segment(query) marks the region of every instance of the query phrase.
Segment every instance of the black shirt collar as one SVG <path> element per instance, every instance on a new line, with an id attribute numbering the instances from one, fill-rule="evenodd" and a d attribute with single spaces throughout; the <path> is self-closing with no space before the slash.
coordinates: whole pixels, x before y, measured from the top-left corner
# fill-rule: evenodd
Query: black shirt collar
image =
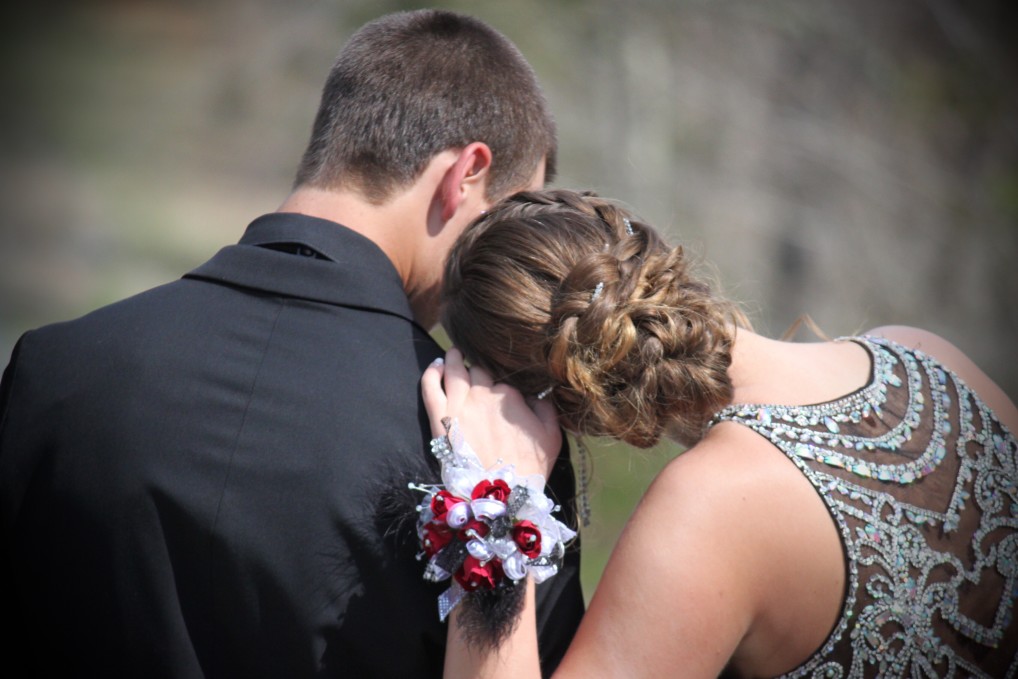
<path id="1" fill-rule="evenodd" d="M 258 218 L 249 225 L 238 245 L 225 247 L 210 260 L 185 276 L 186 278 L 210 280 L 267 292 L 333 304 L 371 309 L 397 315 L 413 322 L 413 315 L 399 275 L 391 261 L 377 245 L 367 238 L 335 222 L 296 213 L 271 213 Z M 296 255 L 265 247 L 278 244 L 297 244 L 321 254 L 324 259 Z"/>

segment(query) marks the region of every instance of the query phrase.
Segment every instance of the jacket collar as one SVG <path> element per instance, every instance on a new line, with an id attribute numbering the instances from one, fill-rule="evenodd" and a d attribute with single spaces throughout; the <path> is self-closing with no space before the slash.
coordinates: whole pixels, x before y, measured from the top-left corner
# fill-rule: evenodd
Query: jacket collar
<path id="1" fill-rule="evenodd" d="M 413 322 L 414 318 L 398 272 L 383 251 L 371 240 L 335 222 L 296 213 L 271 213 L 258 218 L 250 224 L 238 244 L 224 248 L 207 262 L 189 273 L 185 277 L 239 286 L 265 292 L 331 304 L 375 310 L 399 316 Z M 310 248 L 326 258 L 321 259 L 282 252 L 265 247 L 274 244 L 294 244 Z"/>

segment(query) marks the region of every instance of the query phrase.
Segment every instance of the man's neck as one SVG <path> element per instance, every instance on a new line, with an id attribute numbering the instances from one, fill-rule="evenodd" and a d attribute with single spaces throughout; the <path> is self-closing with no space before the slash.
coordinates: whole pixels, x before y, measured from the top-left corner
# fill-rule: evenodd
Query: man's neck
<path id="1" fill-rule="evenodd" d="M 304 186 L 296 188 L 277 210 L 284 212 L 296 212 L 340 223 L 373 241 L 388 257 L 398 272 L 415 315 L 422 326 L 429 327 L 437 321 L 442 272 L 447 254 L 469 222 L 489 206 L 485 193 L 490 153 L 482 143 L 473 143 L 462 149 L 450 149 L 436 154 L 412 184 L 397 190 L 381 203 L 373 202 L 354 188 L 321 189 Z"/>
<path id="2" fill-rule="evenodd" d="M 414 227 L 409 223 L 412 219 L 412 213 L 400 198 L 379 205 L 371 203 L 358 193 L 351 191 L 337 191 L 303 187 L 299 187 L 292 192 L 279 207 L 277 211 L 303 214 L 339 223 L 374 242 L 390 260 L 399 274 L 405 289 L 409 287 L 412 265 L 412 234 Z M 397 227 L 404 237 L 397 238 Z"/>
<path id="3" fill-rule="evenodd" d="M 396 195 L 381 204 L 372 203 L 359 193 L 347 190 L 329 190 L 306 187 L 298 187 L 286 198 L 276 211 L 298 213 L 335 222 L 367 238 L 376 244 L 388 258 L 398 273 L 416 318 L 422 325 L 431 326 L 436 320 L 438 302 L 433 282 L 434 274 L 420 269 L 428 262 L 422 262 L 421 249 L 428 246 L 422 242 L 428 232 L 427 223 L 431 197 L 414 188 Z"/>

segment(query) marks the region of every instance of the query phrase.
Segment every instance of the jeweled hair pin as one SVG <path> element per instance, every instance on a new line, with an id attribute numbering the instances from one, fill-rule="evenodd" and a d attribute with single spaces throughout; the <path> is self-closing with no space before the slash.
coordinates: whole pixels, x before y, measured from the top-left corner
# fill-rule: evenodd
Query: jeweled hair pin
<path id="1" fill-rule="evenodd" d="M 593 302 L 597 300 L 603 292 L 604 288 L 604 281 L 598 283 L 593 292 L 590 301 Z M 623 218 L 625 228 L 627 235 L 631 236 L 635 235 L 630 218 Z M 606 249 L 608 248 L 607 242 L 605 245 Z"/>

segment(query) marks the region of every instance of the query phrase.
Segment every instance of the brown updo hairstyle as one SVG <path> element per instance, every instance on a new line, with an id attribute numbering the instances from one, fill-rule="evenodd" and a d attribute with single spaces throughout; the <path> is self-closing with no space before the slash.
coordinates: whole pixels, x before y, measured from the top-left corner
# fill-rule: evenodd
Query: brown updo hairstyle
<path id="1" fill-rule="evenodd" d="M 728 372 L 735 329 L 749 324 L 735 305 L 711 294 L 710 286 L 693 275 L 682 247 L 669 247 L 652 227 L 641 222 L 617 204 L 588 192 L 551 190 L 517 193 L 482 216 L 464 233 L 448 257 L 444 287 L 443 326 L 468 360 L 529 396 L 553 388 L 547 397 L 558 408 L 563 426 L 574 433 L 617 438 L 640 448 L 655 445 L 665 431 L 688 446 L 698 440 L 712 414 L 732 401 L 732 387 Z"/>

